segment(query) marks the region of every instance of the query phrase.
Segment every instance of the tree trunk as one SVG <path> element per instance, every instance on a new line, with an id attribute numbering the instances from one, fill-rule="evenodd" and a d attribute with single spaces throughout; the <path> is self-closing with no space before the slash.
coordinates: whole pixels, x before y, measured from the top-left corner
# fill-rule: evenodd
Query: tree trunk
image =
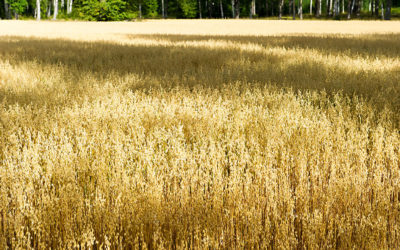
<path id="1" fill-rule="evenodd" d="M 199 12 L 199 18 L 202 19 L 202 11 L 201 4 L 201 0 L 198 0 Z"/>
<path id="2" fill-rule="evenodd" d="M 61 13 L 62 12 L 64 11 L 65 1 L 63 0 L 61 0 L 60 9 Z"/>
<path id="3" fill-rule="evenodd" d="M 161 3 L 162 7 L 161 5 L 162 9 L 162 18 L 165 18 L 165 9 L 164 0 L 161 0 Z"/>
<path id="4" fill-rule="evenodd" d="M 279 5 L 279 19 L 282 19 L 282 10 L 284 2 L 284 0 L 280 0 Z"/>
<path id="5" fill-rule="evenodd" d="M 322 14 L 322 0 L 319 0 L 319 7 L 318 12 L 318 16 L 319 18 Z"/>
<path id="6" fill-rule="evenodd" d="M 71 14 L 72 12 L 73 0 L 67 0 L 67 14 Z"/>
<path id="7" fill-rule="evenodd" d="M 316 0 L 316 17 L 320 17 L 321 15 L 322 0 Z"/>
<path id="8" fill-rule="evenodd" d="M 314 1 L 310 0 L 310 15 L 312 15 L 312 9 L 313 5 L 312 7 L 313 2 Z"/>
<path id="9" fill-rule="evenodd" d="M 303 11 L 302 0 L 299 0 L 299 17 L 301 21 L 303 18 Z"/>
<path id="10" fill-rule="evenodd" d="M 339 16 L 341 12 L 340 9 L 341 11 L 341 1 L 339 0 L 337 0 L 337 16 Z"/>
<path id="11" fill-rule="evenodd" d="M 139 6 L 139 19 L 142 19 L 142 5 L 140 1 Z"/>
<path id="12" fill-rule="evenodd" d="M 292 2 L 293 8 L 292 6 L 293 14 L 292 12 L 293 16 L 293 20 L 295 20 L 296 11 L 295 4 L 295 0 L 293 0 Z"/>
<path id="13" fill-rule="evenodd" d="M 350 20 L 351 18 L 351 2 L 353 1 L 349 0 L 348 0 L 348 4 L 347 8 L 348 6 L 347 11 L 348 11 L 347 14 L 347 19 Z"/>
<path id="14" fill-rule="evenodd" d="M 232 18 L 236 17 L 235 16 L 235 11 L 234 0 L 231 0 L 232 15 Z"/>
<path id="15" fill-rule="evenodd" d="M 251 1 L 250 12 L 250 18 L 254 18 L 252 17 L 255 16 L 256 12 L 255 7 L 255 0 L 253 0 Z"/>
<path id="16" fill-rule="evenodd" d="M 240 18 L 240 1 L 238 0 L 234 0 L 235 8 L 235 18 L 238 19 Z"/>
<path id="17" fill-rule="evenodd" d="M 362 0 L 358 0 L 357 6 L 358 4 L 357 8 L 358 6 L 357 11 L 357 17 L 360 17 L 362 8 Z"/>
<path id="18" fill-rule="evenodd" d="M 224 12 L 223 7 L 222 0 L 219 1 L 220 5 L 220 8 L 221 18 L 224 19 Z"/>
<path id="19" fill-rule="evenodd" d="M 344 0 L 342 0 L 342 14 L 346 13 L 345 12 L 345 4 Z"/>
<path id="20" fill-rule="evenodd" d="M 47 12 L 47 17 L 49 18 L 51 15 L 51 11 L 52 1 L 50 1 L 52 0 L 48 1 Z"/>
<path id="21" fill-rule="evenodd" d="M 54 2 L 54 7 L 53 20 L 56 20 L 57 19 L 58 11 L 58 0 L 54 0 L 53 4 Z"/>
<path id="22" fill-rule="evenodd" d="M 379 18 L 379 0 L 375 0 L 375 5 L 374 3 L 375 10 L 375 14 L 376 18 Z"/>
<path id="23" fill-rule="evenodd" d="M 372 11 L 371 12 L 373 18 L 376 14 L 376 1 L 375 0 L 371 0 L 372 4 Z"/>
<path id="24" fill-rule="evenodd" d="M 391 12 L 392 4 L 392 0 L 386 0 L 385 16 L 384 17 L 385 20 L 391 20 Z"/>
<path id="25" fill-rule="evenodd" d="M 266 13 L 266 17 L 268 17 L 268 0 L 265 1 Z"/>
<path id="26" fill-rule="evenodd" d="M 36 0 L 36 20 L 39 21 L 41 20 L 41 13 L 40 0 Z"/>
<path id="27" fill-rule="evenodd" d="M 350 0 L 352 1 L 352 5 L 350 13 L 353 14 L 354 13 L 355 3 L 356 0 Z"/>
<path id="28" fill-rule="evenodd" d="M 332 0 L 334 1 L 333 4 L 333 9 L 332 13 L 334 17 L 336 17 L 338 13 L 337 10 L 337 8 L 338 0 Z"/>
<path id="29" fill-rule="evenodd" d="M 332 16 L 332 10 L 333 4 L 333 0 L 330 0 L 329 3 L 329 11 L 328 15 L 331 16 Z"/>
<path id="30" fill-rule="evenodd" d="M 10 7 L 9 6 L 7 2 L 5 0 L 4 2 L 5 17 L 5 19 L 11 19 Z"/>
<path id="31" fill-rule="evenodd" d="M 383 2 L 381 2 L 381 17 L 383 21 L 384 19 L 384 9 Z"/>

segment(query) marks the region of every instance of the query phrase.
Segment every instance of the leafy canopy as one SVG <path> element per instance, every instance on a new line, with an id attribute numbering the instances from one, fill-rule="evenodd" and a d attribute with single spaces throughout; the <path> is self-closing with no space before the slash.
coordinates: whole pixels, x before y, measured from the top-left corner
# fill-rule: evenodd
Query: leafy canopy
<path id="1" fill-rule="evenodd" d="M 82 1 L 82 6 L 79 10 L 79 16 L 85 20 L 96 21 L 116 21 L 125 20 L 130 18 L 130 13 L 125 11 L 126 7 L 126 2 L 122 0 L 110 0 L 104 1 L 90 0 Z"/>

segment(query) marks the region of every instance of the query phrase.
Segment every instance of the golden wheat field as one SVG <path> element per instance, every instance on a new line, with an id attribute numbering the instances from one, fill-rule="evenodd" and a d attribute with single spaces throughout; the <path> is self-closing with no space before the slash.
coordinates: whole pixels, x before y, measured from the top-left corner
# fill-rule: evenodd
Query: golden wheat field
<path id="1" fill-rule="evenodd" d="M 208 20 L 170 20 L 160 21 L 109 23 L 0 21 L 0 249 L 321 249 L 399 249 L 400 243 L 400 22 L 376 22 Z"/>

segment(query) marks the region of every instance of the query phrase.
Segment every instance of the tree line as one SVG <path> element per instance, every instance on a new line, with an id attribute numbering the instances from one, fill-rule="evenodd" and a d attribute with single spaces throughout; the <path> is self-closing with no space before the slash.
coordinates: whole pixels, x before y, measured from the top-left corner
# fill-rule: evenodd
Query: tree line
<path id="1" fill-rule="evenodd" d="M 103 21 L 111 21 L 128 20 L 142 18 L 238 18 L 278 17 L 280 19 L 303 19 L 303 16 L 320 18 L 347 19 L 369 16 L 373 18 L 391 19 L 392 6 L 400 6 L 400 0 L 0 0 L 3 6 L 0 10 L 0 18 L 7 19 L 26 17 L 39 19 L 51 19 L 66 18 Z"/>

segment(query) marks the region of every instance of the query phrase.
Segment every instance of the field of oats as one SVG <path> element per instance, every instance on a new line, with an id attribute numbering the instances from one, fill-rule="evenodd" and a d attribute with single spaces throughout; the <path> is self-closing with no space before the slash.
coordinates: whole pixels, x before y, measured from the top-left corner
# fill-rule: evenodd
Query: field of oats
<path id="1" fill-rule="evenodd" d="M 291 249 L 342 248 L 376 249 L 400 248 L 400 22 L 268 21 L 170 20 L 126 23 L 26 22 L 0 21 L 0 249 L 7 249 L 138 249 L 180 248 L 237 249 L 250 248 Z"/>

